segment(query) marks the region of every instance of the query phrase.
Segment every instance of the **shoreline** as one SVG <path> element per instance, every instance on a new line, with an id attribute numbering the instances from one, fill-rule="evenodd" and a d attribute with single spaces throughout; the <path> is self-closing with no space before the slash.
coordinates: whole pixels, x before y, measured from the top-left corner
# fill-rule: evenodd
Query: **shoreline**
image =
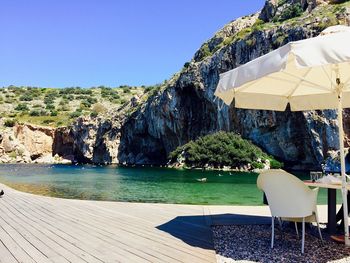
<path id="1" fill-rule="evenodd" d="M 255 213 L 253 212 L 259 213 L 269 209 L 268 205 L 263 204 L 259 205 L 254 205 L 222 204 L 197 204 L 175 203 L 145 202 L 127 201 L 123 201 L 101 200 L 93 200 L 81 199 L 67 198 L 57 197 L 42 195 L 18 190 L 6 184 L 7 183 L 0 182 L 0 189 L 5 189 L 18 192 L 24 194 L 32 195 L 33 196 L 53 199 L 73 201 L 82 202 L 108 203 L 114 204 L 113 203 L 119 204 L 142 205 L 148 205 L 171 206 L 197 206 L 213 208 L 217 208 L 221 213 L 221 209 L 228 209 L 237 212 L 237 209 L 241 209 L 243 213 L 244 212 Z M 327 208 L 327 204 L 318 204 L 317 207 L 322 209 Z M 341 204 L 337 204 L 337 208 L 341 206 Z M 326 212 L 324 216 L 328 215 Z M 6 196 L 6 191 L 5 194 Z"/>
<path id="2" fill-rule="evenodd" d="M 29 163 L 17 162 L 10 162 L 6 163 L 0 163 L 0 165 L 53 165 L 76 166 L 82 166 L 86 165 L 87 166 L 104 167 L 108 167 L 131 168 L 154 168 L 169 169 L 182 171 L 180 170 L 192 171 L 190 170 L 197 171 L 208 171 L 235 172 L 258 173 L 270 169 L 257 169 L 251 170 L 247 169 L 229 168 L 225 168 L 203 167 L 179 167 L 164 165 L 153 165 L 147 164 L 134 165 L 130 164 L 130 165 L 114 163 L 102 164 L 85 163 L 71 162 L 72 163 L 64 162 L 33 162 Z"/>
<path id="3" fill-rule="evenodd" d="M 269 169 L 241 170 L 237 169 L 217 168 L 211 168 L 205 167 L 201 168 L 197 167 L 192 168 L 188 167 L 176 167 L 164 165 L 128 165 L 115 163 L 105 164 L 80 163 L 34 163 L 36 162 L 28 163 L 20 163 L 12 162 L 10 163 L 0 163 L 0 167 L 2 165 L 51 165 L 74 166 L 82 166 L 107 167 L 130 168 L 150 168 L 165 169 L 181 171 L 181 170 L 190 171 L 199 171 L 208 172 L 213 171 L 222 172 L 253 173 L 257 174 L 267 170 L 272 170 L 274 169 Z M 313 169 L 309 167 L 305 167 L 305 170 L 299 167 L 295 168 L 291 167 L 285 167 L 280 169 L 291 172 L 307 172 L 319 170 L 317 169 Z"/>
<path id="4" fill-rule="evenodd" d="M 43 186 L 42 188 L 33 184 L 13 183 L 4 181 L 0 181 L 0 184 L 17 191 L 23 193 L 44 197 L 54 198 L 68 200 L 88 201 L 105 202 L 119 203 L 132 204 L 156 204 L 173 205 L 196 206 L 219 206 L 217 207 L 224 206 L 247 207 L 262 207 L 266 206 L 262 203 L 259 205 L 251 204 L 253 205 L 241 204 L 243 205 L 237 204 L 217 204 L 195 203 L 182 203 L 160 202 L 156 202 L 132 201 L 110 200 L 85 199 L 79 198 L 70 198 L 57 195 L 52 195 L 48 194 L 40 193 L 41 188 L 42 190 L 49 186 Z M 1 186 L 0 189 L 1 191 Z"/>

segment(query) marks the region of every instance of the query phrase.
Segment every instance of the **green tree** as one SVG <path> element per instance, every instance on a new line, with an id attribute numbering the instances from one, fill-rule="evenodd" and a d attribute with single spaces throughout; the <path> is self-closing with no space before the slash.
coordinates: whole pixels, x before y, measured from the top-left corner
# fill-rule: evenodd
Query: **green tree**
<path id="1" fill-rule="evenodd" d="M 185 160 L 185 164 L 189 166 L 202 167 L 206 165 L 217 167 L 229 166 L 234 167 L 251 164 L 253 168 L 260 168 L 264 167 L 263 162 L 269 160 L 272 168 L 281 167 L 282 164 L 264 152 L 258 147 L 249 141 L 234 133 L 218 132 L 213 134 L 201 137 L 184 145 L 179 147 L 174 151 L 170 153 L 169 157 L 172 162 L 176 162 L 179 157 Z"/>
<path id="2" fill-rule="evenodd" d="M 40 116 L 41 114 L 40 115 L 40 111 L 36 110 L 33 110 L 28 114 L 31 116 Z"/>
<path id="3" fill-rule="evenodd" d="M 13 127 L 16 125 L 17 121 L 14 119 L 6 119 L 4 122 L 4 126 L 7 127 Z"/>
<path id="4" fill-rule="evenodd" d="M 77 118 L 81 116 L 82 113 L 78 111 L 74 111 L 76 112 L 73 112 L 68 116 L 72 119 Z"/>
<path id="5" fill-rule="evenodd" d="M 15 108 L 15 110 L 20 111 L 29 111 L 29 109 L 27 105 L 28 104 L 22 103 L 18 104 Z"/>

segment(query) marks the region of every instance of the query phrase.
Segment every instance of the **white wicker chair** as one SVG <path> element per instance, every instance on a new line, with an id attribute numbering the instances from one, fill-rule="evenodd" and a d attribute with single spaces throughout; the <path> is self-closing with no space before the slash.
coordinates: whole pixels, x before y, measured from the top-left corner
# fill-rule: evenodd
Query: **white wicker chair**
<path id="1" fill-rule="evenodd" d="M 271 247 L 272 249 L 274 245 L 274 219 L 278 218 L 284 221 L 290 221 L 295 222 L 296 231 L 298 235 L 297 222 L 302 222 L 302 253 L 304 253 L 305 233 L 305 222 L 316 222 L 321 240 L 322 240 L 321 230 L 320 232 L 317 210 L 317 202 L 318 188 L 312 189 L 308 187 L 298 178 L 282 170 L 270 170 L 259 174 L 257 181 L 258 188 L 265 192 L 272 216 L 272 224 Z"/>

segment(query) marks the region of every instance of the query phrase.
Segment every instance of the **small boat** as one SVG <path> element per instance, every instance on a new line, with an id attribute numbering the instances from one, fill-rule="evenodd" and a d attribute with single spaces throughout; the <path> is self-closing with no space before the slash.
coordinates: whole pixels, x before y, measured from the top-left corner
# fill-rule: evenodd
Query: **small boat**
<path id="1" fill-rule="evenodd" d="M 202 182 L 206 182 L 207 180 L 207 178 L 199 178 L 201 179 L 196 179 L 197 181 Z"/>

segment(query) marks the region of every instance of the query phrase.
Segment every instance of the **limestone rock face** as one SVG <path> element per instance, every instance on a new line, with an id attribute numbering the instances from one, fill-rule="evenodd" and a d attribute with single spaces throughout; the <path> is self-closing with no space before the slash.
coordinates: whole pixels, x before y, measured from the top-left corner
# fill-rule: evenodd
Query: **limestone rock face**
<path id="1" fill-rule="evenodd" d="M 319 6 L 325 6 L 329 4 L 339 4 L 347 1 L 349 0 L 287 0 L 283 1 L 273 0 L 267 0 L 264 6 L 259 15 L 259 19 L 260 19 L 266 22 L 271 22 L 276 16 L 280 16 L 283 11 L 289 6 L 299 4 L 303 10 L 307 10 L 310 14 L 313 10 L 313 9 Z"/>
<path id="2" fill-rule="evenodd" d="M 54 132 L 54 128 L 40 127 L 33 126 L 28 124 L 26 125 L 16 125 L 14 128 L 14 135 L 21 145 L 22 144 L 27 151 L 30 152 L 31 158 L 33 160 L 42 156 L 46 154 L 52 154 L 52 148 Z"/>
<path id="3" fill-rule="evenodd" d="M 96 118 L 92 117 L 79 117 L 70 127 L 49 128 L 26 124 L 17 125 L 12 128 L 5 128 L 0 118 L 0 163 L 14 163 L 18 162 L 35 163 L 69 163 L 74 162 L 83 163 L 106 164 L 115 164 L 119 163 L 118 156 L 121 132 L 121 128 L 129 112 L 138 107 L 140 103 L 140 98 L 136 96 L 114 112 L 108 112 L 104 115 Z"/>
<path id="4" fill-rule="evenodd" d="M 269 0 L 267 1 L 266 1 L 264 6 L 259 16 L 259 20 L 260 19 L 266 22 L 271 21 L 274 16 L 275 16 L 277 9 L 278 4 L 278 0 Z"/>
<path id="5" fill-rule="evenodd" d="M 68 161 L 63 158 L 58 156 L 55 159 L 52 154 L 55 129 L 53 128 L 36 126 L 28 124 L 22 124 L 7 128 L 2 128 L 0 132 L 0 163 L 34 163 L 32 162 L 41 163 L 65 163 Z M 0 126 L 3 127 L 1 120 L 0 121 Z"/>
<path id="6" fill-rule="evenodd" d="M 55 153 L 67 159 L 70 159 L 75 162 L 83 163 L 106 164 L 119 164 L 119 157 L 120 145 L 121 129 L 130 112 L 139 106 L 141 101 L 139 97 L 135 96 L 128 102 L 115 111 L 109 111 L 104 116 L 100 116 L 96 118 L 88 117 L 81 117 L 76 120 L 71 127 L 62 129 L 56 131 Z M 68 153 L 72 158 L 67 157 Z"/>
<path id="7" fill-rule="evenodd" d="M 74 140 L 70 133 L 70 128 L 66 127 L 60 127 L 56 129 L 55 130 L 54 139 L 52 147 L 53 155 L 57 155 L 65 159 L 72 161 L 74 161 L 74 154 L 73 150 Z"/>
<path id="8" fill-rule="evenodd" d="M 259 13 L 239 18 L 226 25 L 221 29 L 210 39 L 205 43 L 201 46 L 207 46 L 208 50 L 212 51 L 221 43 L 226 39 L 229 37 L 234 35 L 240 32 L 240 31 L 250 27 L 256 22 L 259 16 Z M 195 54 L 193 60 L 197 62 L 201 61 L 204 56 L 205 58 L 205 54 L 204 54 L 206 49 L 199 49 Z"/>
<path id="9" fill-rule="evenodd" d="M 312 15 L 301 17 L 289 23 L 285 23 L 256 30 L 249 30 L 245 35 L 235 36 L 236 32 L 253 25 L 258 17 L 270 20 L 279 11 L 275 8 L 277 1 L 268 1 L 261 13 L 241 19 L 238 24 L 234 21 L 221 30 L 196 53 L 193 60 L 166 86 L 162 92 L 149 99 L 146 104 L 128 118 L 122 128 L 119 155 L 120 163 L 139 164 L 166 164 L 167 155 L 178 146 L 182 145 L 203 135 L 221 130 L 238 132 L 245 138 L 249 139 L 269 153 L 295 168 L 316 167 L 326 158 L 329 151 L 338 149 L 336 112 L 332 111 L 294 112 L 287 111 L 280 113 L 269 111 L 239 110 L 232 105 L 229 107 L 215 99 L 213 95 L 219 79 L 219 74 L 225 72 L 273 50 L 289 42 L 316 36 L 324 29 L 320 25 L 321 19 L 317 14 L 321 9 L 320 5 L 327 5 L 327 2 L 313 1 L 284 1 L 288 4 L 299 2 L 305 10 L 309 8 Z M 345 9 L 337 17 L 343 16 L 348 17 Z M 345 113 L 345 122 L 350 119 Z M 349 128 L 345 131 L 349 134 Z M 210 51 L 209 55 L 203 56 Z"/>
<path id="10" fill-rule="evenodd" d="M 70 131 L 70 135 L 73 141 L 73 153 L 75 161 L 86 163 L 99 163 L 103 164 L 118 163 L 117 154 L 118 156 L 119 136 L 119 127 L 112 122 L 111 120 L 98 118 L 99 119 L 83 118 L 79 118 L 73 125 Z"/>

